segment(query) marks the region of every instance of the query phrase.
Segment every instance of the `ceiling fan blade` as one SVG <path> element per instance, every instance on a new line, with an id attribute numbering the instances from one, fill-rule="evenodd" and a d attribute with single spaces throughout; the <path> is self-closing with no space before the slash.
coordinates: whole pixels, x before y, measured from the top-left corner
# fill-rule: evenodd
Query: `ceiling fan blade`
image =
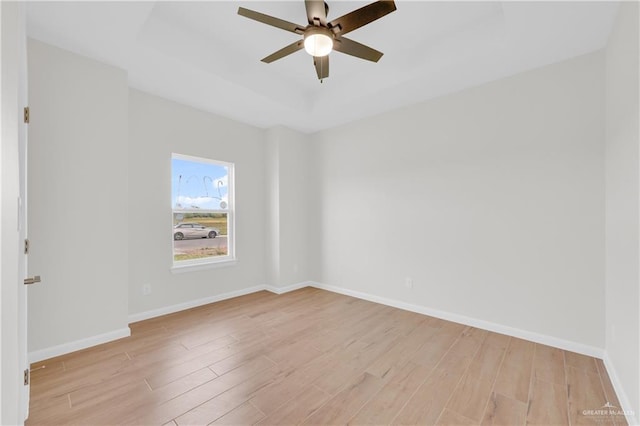
<path id="1" fill-rule="evenodd" d="M 326 26 L 327 20 L 327 8 L 326 3 L 322 0 L 305 0 L 305 6 L 307 14 L 308 20 L 309 25 L 314 25 L 314 19 L 318 19 L 321 26 Z"/>
<path id="2" fill-rule="evenodd" d="M 273 62 L 297 51 L 302 49 L 304 46 L 303 40 L 299 40 L 285 47 L 262 59 L 262 62 L 269 63 Z"/>
<path id="3" fill-rule="evenodd" d="M 346 54 L 374 62 L 378 62 L 383 55 L 383 53 L 360 43 L 344 37 L 334 39 L 333 49 L 342 53 Z"/>
<path id="4" fill-rule="evenodd" d="M 322 80 L 329 76 L 329 55 L 321 57 L 314 57 L 314 64 L 317 73 L 318 79 Z"/>
<path id="5" fill-rule="evenodd" d="M 299 34 L 303 34 L 305 27 L 274 17 L 241 7 L 239 7 L 238 12 L 239 15 L 246 17 L 271 26 L 295 33 Z"/>
<path id="6" fill-rule="evenodd" d="M 382 0 L 370 4 L 340 17 L 332 21 L 328 25 L 329 28 L 333 28 L 338 27 L 338 34 L 343 35 L 372 22 L 396 10 L 396 6 L 393 0 Z"/>

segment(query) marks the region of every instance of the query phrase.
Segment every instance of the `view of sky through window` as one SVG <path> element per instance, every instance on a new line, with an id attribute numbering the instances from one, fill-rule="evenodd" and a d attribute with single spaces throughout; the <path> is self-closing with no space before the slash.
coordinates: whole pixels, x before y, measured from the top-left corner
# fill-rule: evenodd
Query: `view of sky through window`
<path id="1" fill-rule="evenodd" d="M 172 205 L 173 209 L 195 210 L 193 209 L 213 210 L 226 209 L 228 205 L 228 168 L 222 165 L 205 162 L 200 162 L 173 157 L 172 162 Z"/>

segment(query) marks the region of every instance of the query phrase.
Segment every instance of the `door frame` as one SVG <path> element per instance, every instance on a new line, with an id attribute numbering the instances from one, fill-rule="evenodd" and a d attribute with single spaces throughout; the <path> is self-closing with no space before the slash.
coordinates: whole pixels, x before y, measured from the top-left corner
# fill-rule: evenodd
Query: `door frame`
<path id="1" fill-rule="evenodd" d="M 22 411 L 29 401 L 25 399 L 24 379 L 23 370 L 27 364 L 26 343 L 26 335 L 18 336 L 27 329 L 20 326 L 21 318 L 26 318 L 23 308 L 24 299 L 20 294 L 26 295 L 21 260 L 24 241 L 20 241 L 19 221 L 20 169 L 19 138 L 23 107 L 20 100 L 21 88 L 21 75 L 26 78 L 26 70 L 21 70 L 22 60 L 26 59 L 25 2 L 0 2 L 0 62 L 0 98 L 1 102 L 0 115 L 0 170 L 0 249 L 2 256 L 2 263 L 0 269 L 0 325 L 2 329 L 0 336 L 0 345 L 2 360 L 0 367 L 0 390 L 2 394 L 0 405 L 0 424 L 22 424 L 26 413 Z"/>
<path id="2" fill-rule="evenodd" d="M 19 238 L 19 270 L 20 278 L 18 284 L 19 288 L 18 295 L 18 327 L 19 361 L 22 365 L 21 371 L 26 372 L 26 384 L 23 380 L 23 385 L 19 394 L 19 414 L 21 419 L 28 419 L 29 411 L 30 389 L 30 367 L 28 357 L 28 340 L 27 336 L 28 330 L 28 292 L 24 280 L 29 276 L 28 263 L 28 251 L 26 246 L 28 239 L 28 160 L 28 123 L 25 116 L 25 108 L 28 108 L 28 78 L 27 43 L 25 29 L 26 16 L 25 3 L 20 1 L 20 20 L 23 24 L 21 30 L 19 43 L 18 98 L 22 120 L 19 120 L 18 142 L 19 148 L 19 204 L 18 208 Z"/>

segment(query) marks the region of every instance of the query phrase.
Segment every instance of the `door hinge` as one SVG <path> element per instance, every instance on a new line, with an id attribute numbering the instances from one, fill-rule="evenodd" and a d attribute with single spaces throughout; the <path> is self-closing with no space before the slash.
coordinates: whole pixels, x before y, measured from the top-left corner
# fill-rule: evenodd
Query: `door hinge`
<path id="1" fill-rule="evenodd" d="M 24 254 L 29 254 L 30 246 L 30 244 L 29 239 L 25 239 L 24 242 Z"/>
<path id="2" fill-rule="evenodd" d="M 29 385 L 30 377 L 30 373 L 29 369 L 25 369 L 24 372 L 24 384 L 25 386 Z"/>
<path id="3" fill-rule="evenodd" d="M 24 123 L 28 124 L 29 122 L 29 107 L 24 107 Z"/>

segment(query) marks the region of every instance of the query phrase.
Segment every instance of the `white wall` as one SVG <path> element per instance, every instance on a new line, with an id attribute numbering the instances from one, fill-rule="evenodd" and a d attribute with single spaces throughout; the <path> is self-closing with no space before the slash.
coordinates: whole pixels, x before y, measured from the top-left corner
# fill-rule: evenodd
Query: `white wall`
<path id="1" fill-rule="evenodd" d="M 639 43 L 638 2 L 622 2 L 616 22 L 608 43 L 606 54 L 606 298 L 606 347 L 611 375 L 615 375 L 619 384 L 618 393 L 621 399 L 626 400 L 627 408 L 640 415 L 640 235 L 639 231 L 640 211 L 640 171 L 639 167 L 640 143 L 639 136 L 640 132 L 638 99 L 639 91 L 638 79 L 639 75 L 638 58 Z"/>
<path id="2" fill-rule="evenodd" d="M 279 169 L 280 165 L 280 129 L 274 128 L 266 131 L 265 164 L 265 193 L 266 197 L 265 238 L 265 274 L 266 284 L 273 286 L 279 286 L 280 280 L 280 177 Z"/>
<path id="3" fill-rule="evenodd" d="M 553 337 L 597 349 L 604 347 L 604 56 L 601 51 L 414 106 L 366 119 L 315 135 L 317 195 L 321 201 L 314 206 L 319 218 L 310 226 L 321 245 L 315 256 L 321 263 L 313 278 L 323 283 Z M 404 285 L 405 277 L 413 278 L 413 290 Z"/>
<path id="4" fill-rule="evenodd" d="M 317 243 L 317 235 L 310 228 L 309 223 L 310 199 L 316 195 L 310 192 L 310 144 L 308 136 L 284 127 L 278 127 L 267 130 L 267 151 L 266 155 L 267 173 L 266 186 L 268 215 L 267 220 L 267 231 L 268 235 L 266 243 L 267 269 L 267 284 L 279 287 L 284 287 L 304 282 L 309 279 L 310 273 L 309 247 Z"/>
<path id="5" fill-rule="evenodd" d="M 43 283 L 29 289 L 29 351 L 33 352 L 127 328 L 128 298 L 127 286 L 129 258 L 127 240 L 128 233 L 127 78 L 124 71 L 31 39 L 28 44 L 30 121 L 29 134 L 29 226 L 31 245 L 29 264 L 30 273 L 42 276 Z"/>
<path id="6" fill-rule="evenodd" d="M 129 196 L 127 201 L 130 231 L 122 242 L 129 247 L 129 313 L 133 315 L 265 284 L 265 159 L 265 136 L 262 130 L 131 89 L 129 97 Z M 171 153 L 178 153 L 235 163 L 236 225 L 236 252 L 238 263 L 233 266 L 174 274 L 170 270 L 172 263 L 172 249 L 169 231 L 172 225 L 171 204 Z M 142 295 L 143 284 L 151 284 L 151 295 Z"/>
<path id="7" fill-rule="evenodd" d="M 317 244 L 319 236 L 309 225 L 309 199 L 318 195 L 311 193 L 309 184 L 310 174 L 309 166 L 310 158 L 310 143 L 307 136 L 288 129 L 283 129 L 281 133 L 279 169 L 280 177 L 280 216 L 280 286 L 285 286 L 300 283 L 309 279 L 309 246 Z"/>
<path id="8" fill-rule="evenodd" d="M 22 362 L 20 358 L 18 328 L 20 318 L 18 309 L 19 301 L 18 286 L 21 285 L 18 267 L 19 240 L 18 235 L 18 209 L 19 183 L 18 166 L 19 162 L 18 149 L 18 133 L 21 108 L 18 101 L 20 50 L 22 46 L 24 34 L 24 18 L 19 4 L 15 2 L 0 2 L 0 38 L 1 42 L 0 87 L 0 132 L 1 136 L 0 157 L 0 256 L 2 260 L 0 264 L 0 355 L 0 424 L 6 425 L 21 424 L 19 404 L 21 369 Z"/>

